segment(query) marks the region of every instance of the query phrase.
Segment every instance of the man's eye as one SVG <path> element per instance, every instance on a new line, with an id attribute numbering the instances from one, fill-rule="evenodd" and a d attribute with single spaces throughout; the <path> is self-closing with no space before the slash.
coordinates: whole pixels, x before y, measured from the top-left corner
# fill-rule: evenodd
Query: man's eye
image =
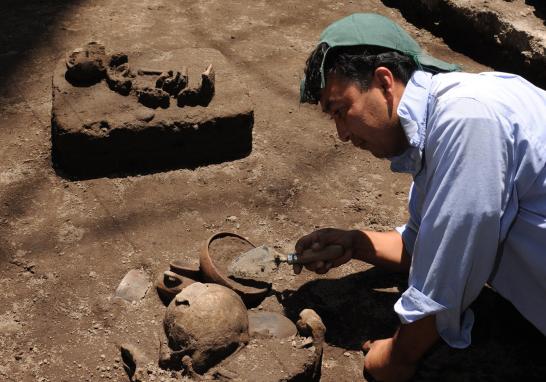
<path id="1" fill-rule="evenodd" d="M 333 118 L 341 118 L 343 117 L 345 113 L 345 109 L 337 109 L 333 114 Z"/>

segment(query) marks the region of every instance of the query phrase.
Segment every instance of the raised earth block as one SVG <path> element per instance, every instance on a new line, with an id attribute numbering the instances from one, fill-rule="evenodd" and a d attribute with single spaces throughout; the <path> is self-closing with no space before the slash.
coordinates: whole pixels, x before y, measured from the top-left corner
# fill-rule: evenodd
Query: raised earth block
<path id="1" fill-rule="evenodd" d="M 211 49 L 188 48 L 167 52 L 152 52 L 128 54 L 129 66 L 135 73 L 142 68 L 153 68 L 160 72 L 188 70 L 190 84 L 200 82 L 203 71 L 212 63 L 215 71 L 215 95 L 207 106 L 178 106 L 176 98 L 171 98 L 168 107 L 164 105 L 154 108 L 143 105 L 134 94 L 123 95 L 108 86 L 106 79 L 90 86 L 75 86 L 66 80 L 66 60 L 59 61 L 53 76 L 52 130 L 52 159 L 55 167 L 70 176 L 87 177 L 159 171 L 178 168 L 189 168 L 237 159 L 247 156 L 252 150 L 253 111 L 248 91 L 234 69 L 218 51 Z M 157 78 L 151 75 L 148 80 L 153 88 Z"/>

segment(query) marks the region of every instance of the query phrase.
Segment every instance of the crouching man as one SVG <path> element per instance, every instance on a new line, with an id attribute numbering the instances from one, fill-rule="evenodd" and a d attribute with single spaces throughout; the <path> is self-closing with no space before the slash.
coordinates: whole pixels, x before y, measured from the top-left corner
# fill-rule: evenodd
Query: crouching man
<path id="1" fill-rule="evenodd" d="M 546 330 L 546 173 L 546 93 L 520 77 L 505 73 L 470 74 L 457 71 L 458 67 L 426 55 L 407 33 L 389 19 L 373 14 L 354 14 L 330 25 L 322 34 L 318 45 L 308 58 L 301 90 L 301 102 L 320 103 L 322 110 L 334 119 L 339 138 L 371 153 L 376 157 L 390 159 L 392 171 L 410 173 L 413 178 L 409 203 L 409 222 L 395 231 L 385 233 L 329 228 L 313 232 L 297 241 L 296 252 L 338 243 L 344 247 L 344 254 L 331 262 L 315 262 L 305 266 L 310 270 L 321 274 L 354 258 L 395 271 L 409 271 L 408 288 L 393 307 L 402 323 L 392 337 L 365 343 L 364 371 L 380 381 L 402 381 L 411 378 L 421 357 L 439 338 L 457 349 L 470 345 L 474 316 L 469 308 L 486 282 L 507 299 L 545 335 Z M 296 265 L 294 271 L 301 272 L 301 266 Z"/>

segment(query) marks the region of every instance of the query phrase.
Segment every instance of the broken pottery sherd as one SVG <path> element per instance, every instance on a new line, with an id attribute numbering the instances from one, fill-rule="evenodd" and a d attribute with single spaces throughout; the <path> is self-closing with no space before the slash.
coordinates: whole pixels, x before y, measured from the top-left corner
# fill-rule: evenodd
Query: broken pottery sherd
<path id="1" fill-rule="evenodd" d="M 145 295 L 150 286 L 150 282 L 147 275 L 144 271 L 140 270 L 133 269 L 127 273 L 120 283 L 115 293 L 115 297 L 118 297 L 130 302 L 136 302 L 142 299 Z"/>
<path id="2" fill-rule="evenodd" d="M 252 336 L 261 336 L 277 338 L 287 338 L 297 334 L 297 329 L 294 323 L 284 315 L 275 312 L 261 311 L 248 311 L 249 323 L 249 334 Z"/>
<path id="3" fill-rule="evenodd" d="M 165 305 L 169 305 L 173 298 L 185 288 L 196 281 L 188 277 L 182 276 L 174 272 L 170 271 L 166 271 L 158 276 L 156 283 L 156 289 L 159 296 L 162 301 Z"/>
<path id="4" fill-rule="evenodd" d="M 164 329 L 167 341 L 168 349 L 164 349 L 164 343 L 161 350 L 160 367 L 175 369 L 181 369 L 183 356 L 189 356 L 192 361 L 192 366 L 196 372 L 202 373 L 228 356 L 248 342 L 249 338 L 248 329 L 249 324 L 246 308 L 241 299 L 236 293 L 225 287 L 215 284 L 205 284 L 196 282 L 183 289 L 172 301 L 167 308 L 164 320 Z"/>
<path id="5" fill-rule="evenodd" d="M 178 274 L 178 275 L 186 277 L 194 280 L 195 281 L 201 281 L 201 274 L 199 264 L 191 264 L 179 259 L 174 259 L 176 260 L 171 261 L 169 265 L 171 271 Z"/>
<path id="6" fill-rule="evenodd" d="M 239 294 L 247 307 L 256 307 L 265 297 L 270 290 L 271 284 L 257 281 L 259 282 L 253 283 L 259 287 L 254 287 L 249 285 L 245 285 L 226 275 L 214 264 L 213 257 L 209 250 L 212 242 L 224 238 L 230 237 L 239 239 L 253 247 L 256 247 L 247 239 L 235 233 L 229 232 L 218 232 L 211 236 L 205 243 L 201 250 L 199 259 L 201 275 L 204 281 L 219 284 L 227 287 L 233 290 Z"/>

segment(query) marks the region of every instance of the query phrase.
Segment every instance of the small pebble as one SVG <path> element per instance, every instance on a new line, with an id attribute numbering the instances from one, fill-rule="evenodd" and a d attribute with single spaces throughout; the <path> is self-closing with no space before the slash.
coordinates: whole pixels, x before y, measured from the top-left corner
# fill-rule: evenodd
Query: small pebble
<path id="1" fill-rule="evenodd" d="M 147 122 L 151 121 L 155 116 L 155 112 L 142 108 L 144 109 L 139 109 L 139 110 L 135 112 L 135 118 L 142 121 Z"/>

